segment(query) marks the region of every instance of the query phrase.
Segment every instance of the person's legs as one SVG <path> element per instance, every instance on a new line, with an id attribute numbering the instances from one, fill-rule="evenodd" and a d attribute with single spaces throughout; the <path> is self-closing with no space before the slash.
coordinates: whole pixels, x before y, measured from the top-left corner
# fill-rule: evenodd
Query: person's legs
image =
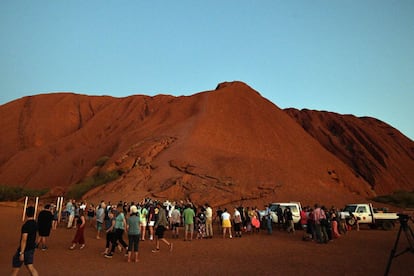
<path id="1" fill-rule="evenodd" d="M 12 270 L 12 274 L 11 275 L 13 276 L 17 276 L 19 272 L 20 268 L 13 268 Z"/>
<path id="2" fill-rule="evenodd" d="M 34 264 L 30 264 L 26 265 L 26 267 L 31 275 L 34 276 L 38 276 L 38 272 L 37 271 L 33 265 Z"/>
<path id="3" fill-rule="evenodd" d="M 188 240 L 189 225 L 190 224 L 185 224 L 185 236 L 184 240 Z"/>
<path id="4" fill-rule="evenodd" d="M 190 230 L 190 238 L 191 242 L 193 239 L 194 229 L 194 225 L 193 224 L 189 224 Z"/>

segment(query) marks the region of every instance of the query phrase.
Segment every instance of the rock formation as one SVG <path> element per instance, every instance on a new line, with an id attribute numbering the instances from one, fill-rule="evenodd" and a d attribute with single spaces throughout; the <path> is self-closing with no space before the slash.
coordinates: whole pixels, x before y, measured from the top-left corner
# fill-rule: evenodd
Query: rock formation
<path id="1" fill-rule="evenodd" d="M 179 97 L 159 95 L 153 97 L 138 95 L 122 98 L 88 96 L 69 93 L 46 94 L 27 97 L 0 106 L 0 120 L 4 132 L 0 139 L 0 184 L 36 188 L 52 187 L 54 191 L 66 190 L 86 177 L 116 171 L 121 175 L 119 179 L 93 189 L 84 196 L 90 200 L 139 200 L 145 197 L 174 200 L 190 199 L 199 203 L 209 202 L 213 205 L 238 204 L 262 204 L 273 201 L 301 201 L 310 204 L 317 201 L 329 204 L 343 204 L 350 201 L 362 200 L 398 189 L 414 190 L 414 149 L 413 142 L 390 126 L 371 118 L 359 118 L 324 112 L 288 110 L 282 110 L 242 82 L 220 83 L 215 90 Z"/>

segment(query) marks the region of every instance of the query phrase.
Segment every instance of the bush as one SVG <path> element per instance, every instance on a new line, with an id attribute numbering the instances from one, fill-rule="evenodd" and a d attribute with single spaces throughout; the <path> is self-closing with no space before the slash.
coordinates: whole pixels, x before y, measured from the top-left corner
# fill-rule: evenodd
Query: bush
<path id="1" fill-rule="evenodd" d="M 0 185 L 0 201 L 15 201 L 26 196 L 32 197 L 36 197 L 41 196 L 45 194 L 50 190 L 46 188 L 38 190 L 19 187 Z"/>
<path id="2" fill-rule="evenodd" d="M 98 173 L 98 174 L 84 179 L 80 182 L 71 187 L 66 196 L 70 198 L 79 199 L 81 199 L 83 195 L 89 191 L 89 190 L 117 179 L 121 174 L 121 172 L 117 171 L 110 171 L 112 172 Z"/>
<path id="3" fill-rule="evenodd" d="M 410 192 L 404 191 L 397 191 L 393 193 L 394 194 L 380 196 L 373 198 L 374 201 L 386 204 L 388 204 L 403 208 L 414 208 L 414 191 Z"/>
<path id="4" fill-rule="evenodd" d="M 104 166 L 106 162 L 111 158 L 107 156 L 102 156 L 104 157 L 99 158 L 95 163 L 96 166 L 100 167 Z"/>

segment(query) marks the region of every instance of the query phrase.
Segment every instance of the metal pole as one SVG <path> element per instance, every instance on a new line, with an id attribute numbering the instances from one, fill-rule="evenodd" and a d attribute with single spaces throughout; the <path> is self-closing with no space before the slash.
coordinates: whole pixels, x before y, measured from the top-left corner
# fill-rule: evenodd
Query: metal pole
<path id="1" fill-rule="evenodd" d="M 28 196 L 25 197 L 24 209 L 23 210 L 22 221 L 24 221 L 26 213 L 26 211 L 28 200 Z"/>

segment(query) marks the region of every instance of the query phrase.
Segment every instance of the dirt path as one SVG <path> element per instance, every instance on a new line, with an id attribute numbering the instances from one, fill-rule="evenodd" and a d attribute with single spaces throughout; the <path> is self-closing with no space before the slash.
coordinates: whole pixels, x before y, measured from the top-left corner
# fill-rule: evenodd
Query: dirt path
<path id="1" fill-rule="evenodd" d="M 302 234 L 300 230 L 294 235 L 276 231 L 271 236 L 264 233 L 224 240 L 217 235 L 213 239 L 185 242 L 181 239 L 171 239 L 170 233 L 166 232 L 166 237 L 174 243 L 174 251 L 169 253 L 166 246 L 161 244 L 161 253 L 151 253 L 155 242 L 147 241 L 140 243 L 140 263 L 127 263 L 123 254 L 117 253 L 113 259 L 106 259 L 101 254 L 105 243 L 104 239 L 96 240 L 94 229 L 90 227 L 85 232 L 87 247 L 71 251 L 68 248 L 75 232 L 61 227 L 53 231 L 49 240 L 49 249 L 45 251 L 38 250 L 35 254 L 35 266 L 41 275 L 134 275 L 138 274 L 157 275 L 315 275 L 383 275 L 385 270 L 389 255 L 397 235 L 398 227 L 392 231 L 372 230 L 362 227 L 361 231 L 351 231 L 346 235 L 326 245 L 321 245 L 301 240 Z M 3 218 L 0 234 L 3 241 L 0 246 L 0 275 L 9 275 L 11 271 L 11 258 L 18 245 L 21 224 L 22 208 L 0 206 L 0 214 Z M 393 260 L 390 275 L 414 275 L 414 255 L 409 252 Z M 406 237 L 401 236 L 398 252 L 407 247 Z M 24 266 L 19 275 L 28 275 Z M 410 227 L 414 229 L 412 222 Z"/>

